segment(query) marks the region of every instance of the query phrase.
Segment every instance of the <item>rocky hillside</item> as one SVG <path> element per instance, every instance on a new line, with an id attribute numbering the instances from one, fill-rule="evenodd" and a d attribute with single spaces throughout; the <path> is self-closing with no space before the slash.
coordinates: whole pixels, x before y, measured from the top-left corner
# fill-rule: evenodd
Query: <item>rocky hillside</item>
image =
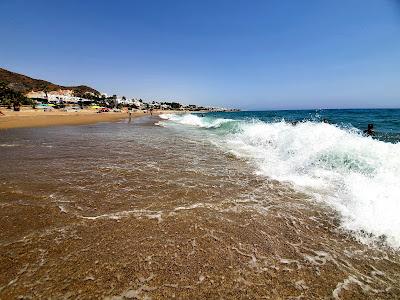
<path id="1" fill-rule="evenodd" d="M 24 94 L 34 91 L 45 91 L 52 92 L 50 91 L 68 90 L 72 90 L 76 94 L 83 95 L 81 94 L 90 93 L 96 95 L 100 94 L 98 91 L 90 87 L 84 85 L 76 86 L 61 86 L 44 80 L 34 79 L 30 77 L 20 74 L 16 73 L 0 68 L 0 82 L 2 82 L 9 88 L 17 92 Z"/>

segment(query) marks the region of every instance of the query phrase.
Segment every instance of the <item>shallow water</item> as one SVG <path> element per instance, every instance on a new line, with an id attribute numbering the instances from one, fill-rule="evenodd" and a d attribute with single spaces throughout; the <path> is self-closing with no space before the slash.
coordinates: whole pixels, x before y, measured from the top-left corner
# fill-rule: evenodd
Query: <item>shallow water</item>
<path id="1" fill-rule="evenodd" d="M 341 216 L 335 208 L 305 192 L 297 190 L 292 184 L 257 173 L 253 163 L 246 157 L 230 152 L 228 141 L 213 133 L 190 126 L 152 119 L 144 118 L 132 122 L 108 123 L 83 126 L 9 130 L 0 132 L 0 223 L 2 230 L 0 234 L 0 298 L 30 297 L 35 298 L 143 298 L 252 298 L 361 299 L 370 298 L 391 299 L 400 297 L 400 257 L 398 251 L 385 243 L 373 245 L 358 242 L 352 233 L 343 228 Z"/>
<path id="2" fill-rule="evenodd" d="M 306 111 L 214 113 L 201 117 L 197 114 L 185 115 L 161 115 L 166 121 L 160 125 L 175 126 L 177 130 L 184 132 L 188 130 L 202 132 L 205 139 L 210 141 L 216 146 L 250 163 L 257 174 L 290 184 L 294 189 L 301 191 L 332 207 L 340 214 L 342 227 L 353 232 L 355 237 L 366 243 L 384 242 L 395 248 L 400 248 L 400 181 L 400 141 L 394 143 L 380 139 L 388 135 L 365 136 L 355 125 L 369 118 L 377 120 L 377 129 L 385 128 L 391 131 L 393 138 L 400 131 L 400 127 L 389 121 L 398 117 L 400 110 L 340 110 L 336 111 L 319 112 L 325 117 L 330 116 L 330 120 L 341 120 L 340 124 L 334 123 L 328 124 L 320 121 L 322 115 L 312 116 Z M 302 121 L 294 124 L 284 119 L 295 120 L 303 116 Z M 384 117 L 388 120 L 388 124 L 383 124 Z M 353 120 L 355 124 L 343 122 Z"/>

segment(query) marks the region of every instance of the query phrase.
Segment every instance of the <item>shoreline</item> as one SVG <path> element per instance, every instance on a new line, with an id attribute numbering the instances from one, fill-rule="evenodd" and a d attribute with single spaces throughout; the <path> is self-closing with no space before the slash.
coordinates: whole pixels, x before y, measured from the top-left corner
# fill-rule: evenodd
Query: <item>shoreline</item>
<path id="1" fill-rule="evenodd" d="M 101 122 L 115 122 L 120 120 L 129 118 L 128 111 L 116 112 L 97 113 L 97 111 L 89 110 L 84 109 L 84 110 L 76 112 L 55 111 L 45 112 L 41 110 L 23 109 L 21 111 L 17 112 L 6 110 L 1 111 L 6 115 L 0 116 L 0 130 L 4 130 L 18 128 L 47 127 L 52 126 L 79 125 L 95 124 Z M 150 116 L 150 112 L 137 111 L 139 112 L 132 112 L 131 118 L 135 118 L 143 116 Z M 164 113 L 185 113 L 185 111 L 153 111 L 153 115 L 158 115 Z"/>
<path id="2" fill-rule="evenodd" d="M 252 298 L 359 299 L 363 298 L 396 299 L 400 296 L 399 253 L 383 247 L 376 248 L 359 242 L 349 232 L 342 230 L 340 217 L 335 210 L 318 202 L 287 184 L 256 174 L 254 166 L 246 160 L 230 156 L 226 151 L 213 144 L 204 130 L 161 129 L 153 125 L 158 117 L 146 117 L 130 124 L 118 122 L 94 126 L 45 128 L 38 130 L 17 130 L 0 133 L 0 177 L 2 181 L 2 208 L 0 212 L 0 224 L 3 229 L 0 233 L 0 267 L 3 271 L 0 277 L 0 298 L 16 298 L 20 296 L 36 298 L 55 297 L 120 299 L 135 295 L 141 298 L 233 298 Z"/>

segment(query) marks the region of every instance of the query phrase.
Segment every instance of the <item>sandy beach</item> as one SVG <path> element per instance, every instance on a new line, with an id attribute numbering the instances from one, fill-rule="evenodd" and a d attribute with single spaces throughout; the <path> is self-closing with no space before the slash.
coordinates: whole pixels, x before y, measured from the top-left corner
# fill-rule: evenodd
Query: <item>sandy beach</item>
<path id="1" fill-rule="evenodd" d="M 290 185 L 255 174 L 253 165 L 214 146 L 221 137 L 190 126 L 184 127 L 172 122 L 149 116 L 135 119 L 131 122 L 99 123 L 94 126 L 60 126 L 2 131 L 0 135 L 0 254 L 0 299 L 41 299 L 45 298 L 92 299 L 367 299 L 399 299 L 400 259 L 398 253 L 385 247 L 370 247 L 355 240 L 349 232 L 341 230 L 338 214 L 331 208 L 314 201 L 307 195 L 293 189 Z M 159 121 L 164 126 L 154 126 Z"/>
<path id="2" fill-rule="evenodd" d="M 0 110 L 6 115 L 0 115 L 0 129 L 22 128 L 33 127 L 62 126 L 60 125 L 82 125 L 103 122 L 108 122 L 117 121 L 129 117 L 127 111 L 116 112 L 98 113 L 96 110 L 86 109 L 79 111 L 69 111 L 69 112 L 60 110 L 46 111 L 37 109 L 23 108 L 21 111 L 17 112 L 5 109 Z M 132 117 L 136 117 L 149 115 L 149 113 L 145 113 L 142 111 L 132 112 Z M 155 111 L 152 113 L 156 115 L 166 112 L 164 111 Z"/>
<path id="3" fill-rule="evenodd" d="M 400 300 L 400 87 L 399 83 L 400 53 L 399 1 L 251 1 L 160 1 L 0 1 L 1 16 L 0 80 L 0 299 L 200 300 L 257 300 Z"/>

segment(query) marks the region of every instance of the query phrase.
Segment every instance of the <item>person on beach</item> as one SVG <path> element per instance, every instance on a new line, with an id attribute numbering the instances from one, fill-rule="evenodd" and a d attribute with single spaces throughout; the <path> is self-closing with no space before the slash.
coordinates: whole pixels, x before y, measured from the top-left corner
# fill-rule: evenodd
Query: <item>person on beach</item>
<path id="1" fill-rule="evenodd" d="M 128 108 L 129 122 L 130 123 L 131 122 L 132 114 L 132 107 L 129 106 Z"/>
<path id="2" fill-rule="evenodd" d="M 5 115 L 0 109 L 0 115 L 6 116 Z"/>
<path id="3" fill-rule="evenodd" d="M 368 124 L 368 125 L 367 129 L 363 131 L 364 134 L 368 136 L 374 135 L 375 133 L 373 128 L 373 124 Z"/>

